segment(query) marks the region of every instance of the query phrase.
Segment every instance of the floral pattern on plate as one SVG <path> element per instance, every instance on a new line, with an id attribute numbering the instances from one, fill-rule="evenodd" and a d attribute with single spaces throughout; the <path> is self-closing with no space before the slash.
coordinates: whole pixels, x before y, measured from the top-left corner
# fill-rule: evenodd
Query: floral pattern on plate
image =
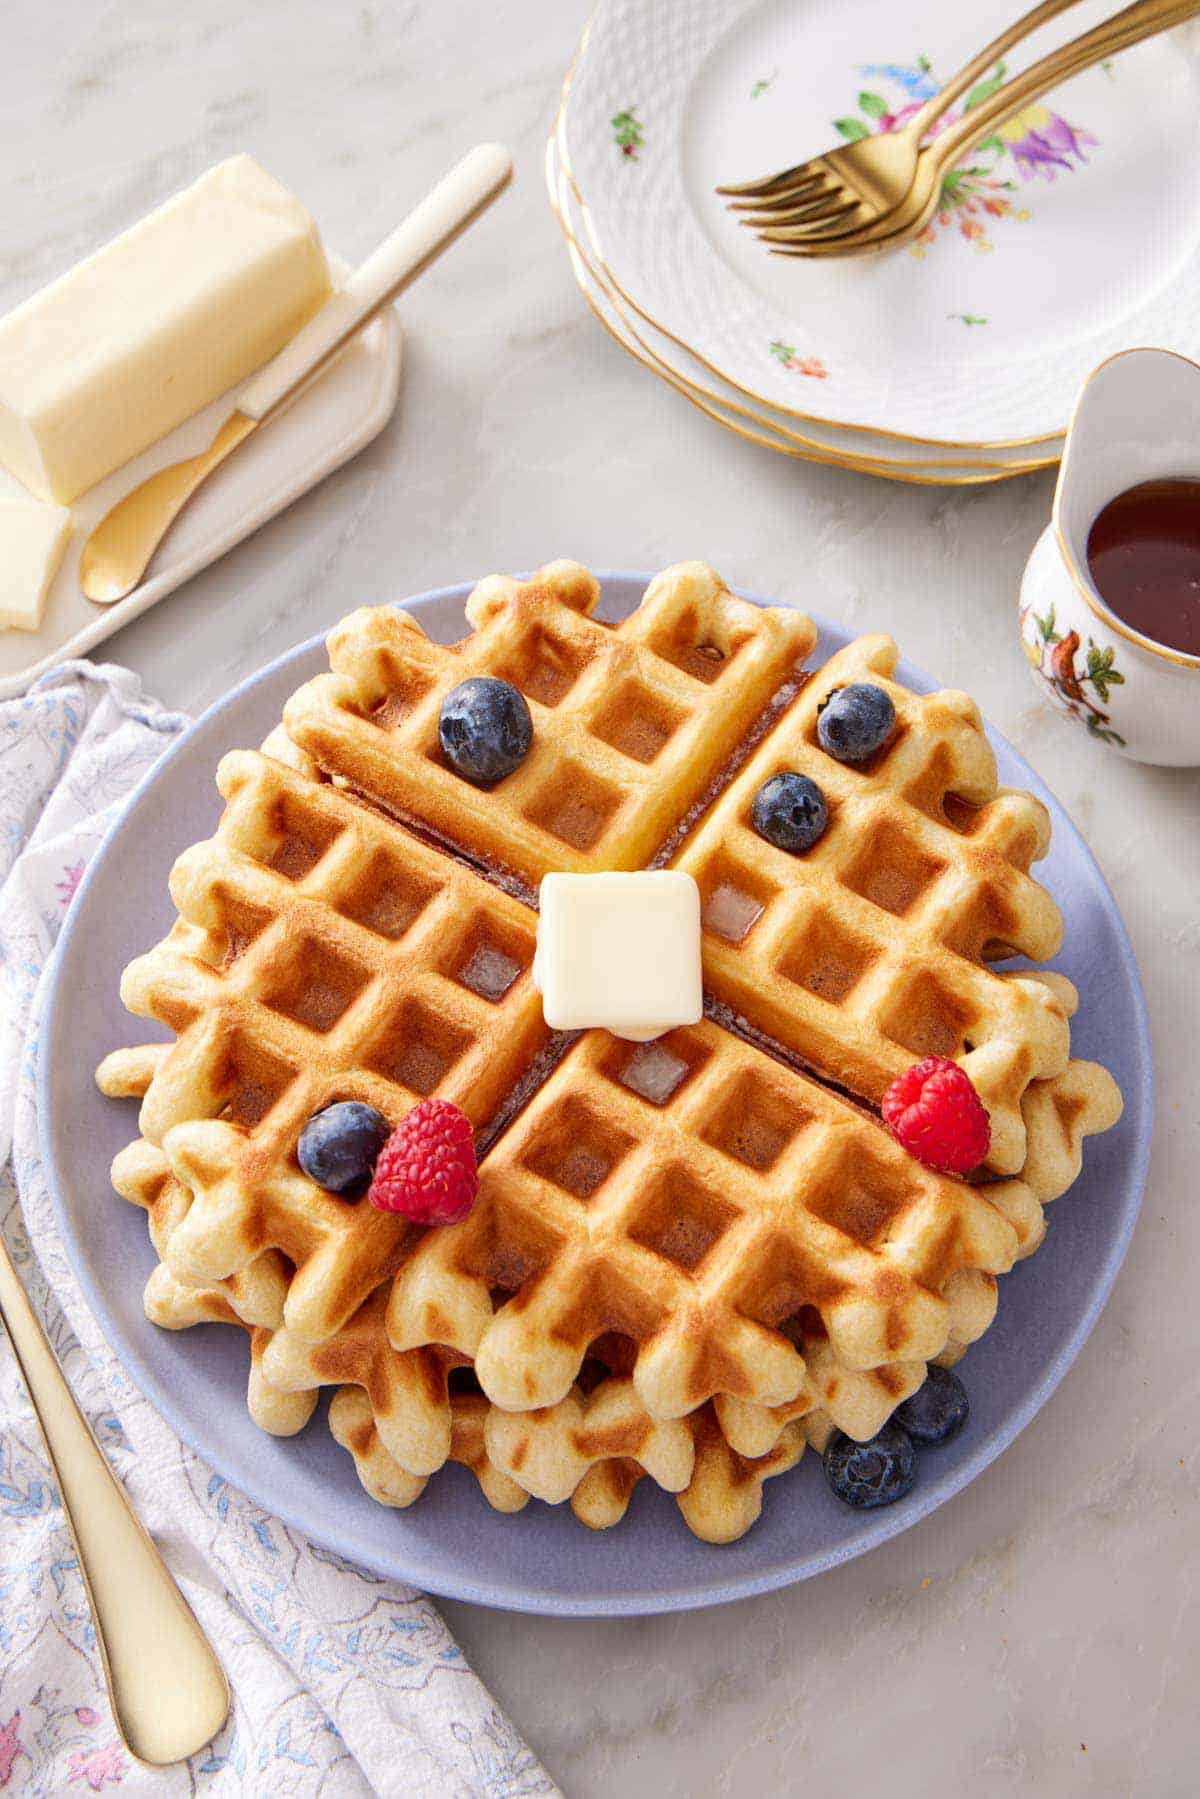
<path id="1" fill-rule="evenodd" d="M 819 358 L 802 355 L 795 346 L 780 339 L 774 339 L 769 346 L 769 352 L 783 368 L 800 375 L 812 378 L 827 379 L 829 371 Z"/>
<path id="2" fill-rule="evenodd" d="M 1021 186 L 1039 178 L 1052 182 L 1059 173 L 1077 169 L 1089 160 L 1086 152 L 1099 144 L 1096 137 L 1038 102 L 1018 112 L 980 142 L 970 153 L 969 160 L 949 171 L 943 179 L 940 203 L 934 218 L 911 246 L 911 253 L 922 258 L 941 233 L 953 229 L 978 252 L 989 252 L 995 247 L 990 234 L 992 223 L 1005 218 L 1027 223 L 1031 211 L 1018 202 Z M 834 128 L 849 142 L 900 129 L 944 85 L 923 54 L 913 64 L 859 64 L 856 73 L 877 85 L 862 88 L 857 97 L 857 111 L 834 119 Z M 928 141 L 994 94 L 1009 76 L 1004 62 L 968 92 L 960 108 L 951 108 L 940 118 Z"/>
<path id="3" fill-rule="evenodd" d="M 988 155 L 952 159 L 1013 187 L 967 192 L 924 259 L 900 254 L 807 262 L 771 255 L 730 209 L 721 188 L 755 180 L 842 141 L 830 117 L 855 112 L 858 91 L 878 93 L 885 111 L 897 114 L 917 97 L 899 80 L 855 70 L 886 66 L 873 46 L 889 46 L 888 8 L 859 0 L 859 9 L 733 0 L 598 0 L 566 92 L 556 141 L 610 284 L 630 311 L 749 401 L 795 420 L 935 447 L 1014 451 L 1005 463 L 1028 461 L 1062 432 L 1078 385 L 1100 359 L 1131 342 L 1193 342 L 1200 299 L 1200 208 L 1177 151 L 1200 107 L 1200 41 L 1176 30 L 1135 46 L 1121 57 L 1112 77 L 1098 67 L 1081 72 L 1038 109 L 1008 120 Z M 938 71 L 970 48 L 961 3 L 922 0 L 905 18 L 896 65 L 920 88 L 935 78 L 909 51 L 924 48 Z M 776 340 L 820 356 L 829 378 L 805 379 L 768 352 Z M 634 172 L 613 137 L 612 119 L 624 107 L 646 130 Z M 976 255 L 958 227 L 962 216 L 982 225 L 997 254 Z M 1032 213 L 1021 225 L 983 208 L 983 197 Z M 988 317 L 986 330 L 947 320 L 951 311 Z M 1122 281 L 1111 280 L 1112 243 L 1122 243 Z M 992 23 L 1012 18 L 995 0 Z"/>
<path id="4" fill-rule="evenodd" d="M 626 158 L 636 161 L 643 144 L 643 136 L 644 128 L 631 107 L 617 111 L 610 120 L 614 143 Z"/>

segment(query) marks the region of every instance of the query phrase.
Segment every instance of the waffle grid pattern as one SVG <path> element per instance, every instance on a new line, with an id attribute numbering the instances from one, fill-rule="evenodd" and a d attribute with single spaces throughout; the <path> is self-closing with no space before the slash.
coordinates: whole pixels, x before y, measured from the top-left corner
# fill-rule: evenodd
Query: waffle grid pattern
<path id="1" fill-rule="evenodd" d="M 402 611 L 366 608 L 349 616 L 328 639 L 331 670 L 303 686 L 285 707 L 285 724 L 294 741 L 337 778 L 476 859 L 514 873 L 529 889 L 551 870 L 635 869 L 648 863 L 692 804 L 706 792 L 769 702 L 812 648 L 816 632 L 803 613 L 763 609 L 733 598 L 712 570 L 683 564 L 652 581 L 640 608 L 619 626 L 604 625 L 591 616 L 600 592 L 594 577 L 574 563 L 556 563 L 527 584 L 496 576 L 478 585 L 467 606 L 474 635 L 449 648 L 436 644 Z M 490 792 L 471 786 L 444 761 L 437 739 L 441 699 L 459 681 L 482 674 L 506 679 L 525 694 L 534 720 L 533 746 L 519 769 Z"/>
<path id="2" fill-rule="evenodd" d="M 680 1070 L 674 1089 L 639 1090 L 646 1053 L 599 1032 L 586 1034 L 486 1158 L 476 1208 L 462 1227 L 424 1237 L 393 1282 L 388 1334 L 399 1349 L 443 1341 L 473 1359 L 484 1391 L 502 1408 L 519 1411 L 556 1403 L 571 1388 L 593 1340 L 612 1330 L 640 1345 L 633 1377 L 643 1403 L 656 1418 L 682 1417 L 718 1391 L 770 1406 L 794 1401 L 805 1383 L 805 1360 L 777 1327 L 808 1306 L 817 1313 L 839 1359 L 849 1370 L 930 1358 L 944 1347 L 951 1315 L 941 1290 L 960 1270 L 1004 1271 L 1017 1255 L 1017 1233 L 982 1191 L 920 1167 L 878 1126 L 833 1093 L 780 1068 L 759 1052 L 707 1023 L 659 1038 L 656 1049 Z M 493 1310 L 496 1291 L 517 1296 Z"/>
<path id="3" fill-rule="evenodd" d="M 594 620 L 598 584 L 578 564 L 555 563 L 529 583 L 490 577 L 467 604 L 474 636 L 444 649 L 396 610 L 354 613 L 329 639 L 332 672 L 301 688 L 261 753 L 226 756 L 217 777 L 227 805 L 215 838 L 184 853 L 171 876 L 179 923 L 122 981 L 125 1004 L 176 1032 L 176 1043 L 115 1052 L 98 1071 L 105 1092 L 143 1096 L 142 1140 L 118 1156 L 113 1183 L 146 1211 L 161 1263 L 146 1288 L 147 1314 L 171 1329 L 209 1320 L 242 1324 L 251 1343 L 250 1410 L 264 1428 L 288 1435 L 308 1420 L 321 1385 L 335 1387 L 329 1423 L 382 1503 L 407 1506 L 447 1459 L 468 1466 L 497 1510 L 566 1499 L 592 1529 L 618 1522 L 644 1474 L 675 1494 L 690 1529 L 710 1541 L 732 1541 L 758 1517 L 763 1483 L 835 1427 L 870 1436 L 936 1360 L 952 1362 L 995 1316 L 997 1275 L 1041 1241 L 1043 1209 L 1078 1173 L 1082 1137 L 1115 1121 L 1121 1100 L 1105 1070 L 1067 1061 L 1074 992 L 1060 976 L 995 971 L 993 958 L 1054 954 L 1062 919 L 1028 868 L 1048 848 L 1049 817 L 1031 796 L 1001 790 L 977 710 L 965 694 L 916 695 L 895 682 L 892 641 L 866 637 L 837 655 L 777 713 L 815 633 L 803 614 L 748 606 L 698 563 L 667 570 L 620 627 Z M 548 870 L 639 867 L 675 851 L 702 890 L 706 982 L 725 1017 L 640 1046 L 590 1031 L 561 1059 L 529 977 L 536 939 L 530 889 Z M 400 1219 L 327 1194 L 299 1171 L 294 1144 L 309 1115 L 336 1098 L 366 1099 L 394 1120 L 433 1090 L 462 1106 L 487 1147 L 478 1206 L 464 1225 L 414 1238 Z M 992 1183 L 975 1187 L 922 1169 L 859 1106 L 753 1045 L 757 1037 L 870 1103 L 916 1057 L 936 1051 L 961 1060 L 993 1118 Z M 483 672 L 521 687 L 535 717 L 535 749 L 501 788 L 485 793 L 454 775 L 437 748 L 437 708 L 450 685 Z M 787 857 L 751 832 L 748 806 L 760 783 L 783 766 L 814 774 L 830 799 L 831 829 L 805 858 Z M 816 743 L 816 712 L 830 689 L 861 678 L 891 693 L 899 721 L 892 743 L 863 769 L 835 763 Z"/>
<path id="4" fill-rule="evenodd" d="M 898 654 L 890 638 L 868 636 L 840 651 L 812 679 L 674 860 L 701 889 L 706 983 L 716 997 L 801 1059 L 875 1105 L 895 1075 L 927 1054 L 956 1058 L 971 1077 L 993 1120 L 992 1171 L 1015 1174 L 1025 1158 L 1020 1099 L 1029 1081 L 1061 1073 L 1070 1051 L 1067 1018 L 1059 997 L 1042 982 L 990 968 L 990 958 L 1018 953 L 1040 960 L 1055 953 L 1063 938 L 1059 909 L 1027 870 L 1049 847 L 1049 817 L 1032 795 L 997 788 L 995 762 L 974 703 L 964 693 L 915 694 L 891 679 Z M 832 690 L 863 679 L 887 690 L 898 713 L 895 735 L 868 765 L 839 763 L 819 748 L 818 711 Z M 783 768 L 817 779 L 829 802 L 830 824 L 820 841 L 800 858 L 777 849 L 754 832 L 749 813 L 760 784 Z"/>
<path id="5" fill-rule="evenodd" d="M 262 1429 L 291 1436 L 309 1421 L 320 1385 L 343 1381 L 330 1405 L 330 1429 L 353 1456 L 362 1485 L 382 1504 L 409 1506 L 424 1491 L 431 1470 L 450 1459 L 472 1470 L 490 1504 L 502 1511 L 518 1510 L 532 1494 L 552 1504 L 569 1497 L 577 1518 L 592 1529 L 608 1528 L 623 1518 L 634 1488 L 646 1473 L 676 1495 L 692 1532 L 708 1541 L 732 1541 L 758 1518 L 763 1480 L 794 1465 L 806 1437 L 820 1448 L 834 1427 L 863 1438 L 872 1434 L 924 1377 L 924 1363 L 895 1363 L 862 1373 L 843 1369 L 811 1315 L 789 1321 L 786 1328 L 805 1358 L 806 1383 L 792 1403 L 772 1409 L 722 1394 L 683 1421 L 654 1421 L 624 1373 L 631 1363 L 630 1347 L 611 1337 L 592 1347 L 599 1358 L 584 1367 L 591 1393 L 573 1389 L 559 1405 L 531 1413 L 501 1414 L 477 1391 L 453 1390 L 457 1378 L 440 1352 L 395 1352 L 383 1337 L 383 1288 L 328 1345 L 302 1345 L 281 1328 L 280 1271 L 271 1268 L 250 1305 L 245 1284 L 255 1269 L 208 1288 L 186 1287 L 160 1262 L 146 1286 L 146 1315 L 164 1328 L 179 1329 L 206 1322 L 242 1323 L 250 1342 L 249 1409 Z M 1041 1207 L 1067 1189 L 1079 1171 L 1084 1137 L 1109 1127 L 1120 1112 L 1120 1095 L 1109 1075 L 1095 1064 L 1073 1062 L 1062 1077 L 1032 1086 L 1023 1102 L 1029 1127 L 1029 1156 L 1022 1180 L 995 1184 L 992 1196 L 1023 1192 L 1040 1223 Z M 121 1153 L 113 1174 L 119 1192 L 148 1212 L 153 1241 L 161 1254 L 191 1198 L 172 1176 L 161 1151 L 139 1139 Z M 965 1270 L 946 1284 L 952 1332 L 937 1361 L 953 1363 L 990 1322 L 995 1310 L 995 1277 Z M 132 1098 L 144 1089 L 163 1046 L 114 1052 L 100 1070 L 104 1091 Z M 681 1430 L 686 1426 L 693 1448 L 685 1470 Z M 1039 1238 L 1029 1235 L 1020 1252 L 1031 1253 Z M 392 1399 L 406 1390 L 409 1414 Z"/>
<path id="6" fill-rule="evenodd" d="M 159 946 L 129 966 L 121 987 L 126 1006 L 176 1029 L 179 1039 L 157 1062 L 142 1109 L 142 1132 L 161 1146 L 196 1200 L 172 1236 L 166 1258 L 181 1280 L 204 1283 L 236 1273 L 268 1248 L 280 1251 L 295 1268 L 284 1314 L 297 1333 L 320 1341 L 332 1335 L 395 1266 L 408 1228 L 401 1218 L 331 1195 L 302 1174 L 294 1151 L 301 1129 L 312 1113 L 339 1098 L 370 1102 L 395 1122 L 435 1088 L 483 1128 L 529 1072 L 550 1041 L 530 978 L 536 930 L 529 912 L 464 869 L 322 786 L 258 754 L 237 752 L 222 760 L 217 781 L 228 803 L 215 838 L 184 853 L 172 873 L 172 892 L 182 919 Z"/>

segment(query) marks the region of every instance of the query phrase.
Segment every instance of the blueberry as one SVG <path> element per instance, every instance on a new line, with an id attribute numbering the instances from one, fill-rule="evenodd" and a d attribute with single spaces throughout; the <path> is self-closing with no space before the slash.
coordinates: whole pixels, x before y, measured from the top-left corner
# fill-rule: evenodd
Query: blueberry
<path id="1" fill-rule="evenodd" d="M 894 1418 L 916 1442 L 923 1445 L 941 1443 L 957 1433 L 966 1422 L 969 1415 L 969 1399 L 962 1382 L 953 1371 L 931 1365 L 924 1384 L 897 1408 Z"/>
<path id="2" fill-rule="evenodd" d="M 526 757 L 532 741 L 532 719 L 524 696 L 511 684 L 495 677 L 472 677 L 458 684 L 445 696 L 440 710 L 439 737 L 442 749 L 453 768 L 467 779 L 480 784 L 492 784 L 512 773 Z"/>
<path id="3" fill-rule="evenodd" d="M 827 805 L 821 788 L 807 776 L 793 771 L 783 771 L 769 778 L 756 793 L 752 807 L 752 822 L 757 833 L 771 844 L 785 851 L 797 852 L 809 850 L 825 831 L 828 820 Z"/>
<path id="4" fill-rule="evenodd" d="M 839 1499 L 859 1509 L 872 1509 L 888 1505 L 906 1496 L 912 1489 L 916 1476 L 914 1446 L 906 1431 L 894 1422 L 888 1421 L 874 1437 L 865 1442 L 857 1442 L 840 1432 L 835 1433 L 824 1450 L 823 1465 L 829 1485 Z"/>
<path id="5" fill-rule="evenodd" d="M 378 1154 L 392 1130 L 387 1120 L 373 1105 L 347 1101 L 334 1103 L 311 1115 L 301 1134 L 297 1148 L 298 1159 L 303 1172 L 329 1191 L 344 1197 L 357 1197 L 369 1184 Z"/>
<path id="6" fill-rule="evenodd" d="M 841 762 L 854 763 L 865 761 L 877 752 L 891 737 L 896 719 L 894 704 L 886 692 L 873 684 L 855 683 L 833 691 L 820 709 L 818 720 L 818 737 L 821 747 L 830 755 Z"/>

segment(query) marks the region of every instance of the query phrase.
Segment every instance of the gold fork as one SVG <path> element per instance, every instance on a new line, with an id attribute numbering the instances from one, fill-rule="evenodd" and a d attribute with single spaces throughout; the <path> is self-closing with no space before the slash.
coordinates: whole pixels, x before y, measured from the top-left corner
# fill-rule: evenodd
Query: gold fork
<path id="1" fill-rule="evenodd" d="M 758 180 L 716 188 L 719 194 L 733 197 L 731 210 L 755 214 L 741 221 L 751 227 L 769 223 L 822 222 L 829 234 L 865 227 L 899 207 L 914 180 L 922 139 L 956 100 L 979 85 L 1011 48 L 1078 0 L 1043 0 L 986 46 L 939 90 L 900 130 L 868 136 Z"/>
<path id="2" fill-rule="evenodd" d="M 915 179 L 898 207 L 866 226 L 829 237 L 801 222 L 765 229 L 759 233 L 775 254 L 813 257 L 859 254 L 897 247 L 923 230 L 940 202 L 944 175 L 968 149 L 1004 121 L 1073 75 L 1200 12 L 1200 0 L 1138 0 L 1118 15 L 1055 52 L 1016 77 L 944 131 L 919 153 Z"/>

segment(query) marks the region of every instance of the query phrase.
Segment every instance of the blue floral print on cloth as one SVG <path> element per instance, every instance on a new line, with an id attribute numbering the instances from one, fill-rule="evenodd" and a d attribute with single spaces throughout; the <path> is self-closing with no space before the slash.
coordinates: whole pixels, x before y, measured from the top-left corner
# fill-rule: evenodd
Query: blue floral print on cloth
<path id="1" fill-rule="evenodd" d="M 38 1153 L 34 1094 L 43 970 L 84 869 L 132 789 L 188 721 L 142 698 L 136 678 L 122 669 L 73 662 L 45 677 L 22 699 L 0 704 L 0 1226 L 78 1398 L 223 1659 L 234 1695 L 232 1715 L 219 1737 L 186 1766 L 153 1772 L 131 1760 L 116 1736 L 99 1676 L 88 1610 L 44 1450 L 6 1343 L 0 1342 L 0 1788 L 41 1797 L 121 1790 L 122 1795 L 320 1795 L 404 1794 L 415 1799 L 516 1799 L 558 1791 L 471 1670 L 429 1599 L 326 1555 L 228 1487 L 182 1444 L 130 1383 L 101 1337 L 58 1241 Z"/>

